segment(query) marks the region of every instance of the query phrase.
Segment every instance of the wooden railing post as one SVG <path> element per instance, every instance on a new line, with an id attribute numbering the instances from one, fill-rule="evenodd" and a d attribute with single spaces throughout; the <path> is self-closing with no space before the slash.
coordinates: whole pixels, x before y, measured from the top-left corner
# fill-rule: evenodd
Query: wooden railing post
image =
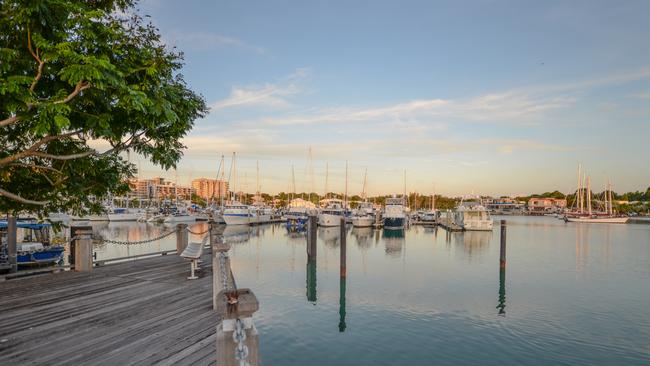
<path id="1" fill-rule="evenodd" d="M 17 218 L 13 216 L 8 216 L 7 237 L 7 247 L 9 263 L 11 267 L 10 269 L 10 273 L 17 273 Z"/>
<path id="2" fill-rule="evenodd" d="M 74 267 L 74 271 L 79 272 L 92 272 L 93 268 L 93 258 L 92 231 L 84 230 L 76 230 L 75 247 L 75 251 L 74 255 L 75 259 Z"/>
<path id="3" fill-rule="evenodd" d="M 189 225 L 180 223 L 178 224 L 177 225 L 176 240 L 176 244 L 177 254 L 180 254 L 179 255 L 184 251 L 187 246 L 188 242 L 188 235 L 187 226 Z"/>

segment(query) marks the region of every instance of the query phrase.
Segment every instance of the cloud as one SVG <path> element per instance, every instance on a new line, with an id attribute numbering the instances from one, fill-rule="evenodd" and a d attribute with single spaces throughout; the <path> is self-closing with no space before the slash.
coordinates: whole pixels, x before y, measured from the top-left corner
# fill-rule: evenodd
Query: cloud
<path id="1" fill-rule="evenodd" d="M 268 83 L 261 85 L 239 86 L 232 87 L 229 97 L 215 102 L 210 105 L 211 112 L 227 108 L 243 106 L 258 106 L 276 108 L 285 108 L 291 105 L 287 100 L 288 97 L 298 94 L 303 91 L 299 84 L 309 76 L 310 68 L 299 68 L 291 74 L 285 77 L 276 84 Z"/>
<path id="2" fill-rule="evenodd" d="M 638 99 L 646 100 L 650 100 L 650 91 L 646 91 L 642 92 L 632 95 L 633 98 Z"/>
<path id="3" fill-rule="evenodd" d="M 198 51 L 203 51 L 217 49 L 225 47 L 232 47 L 258 54 L 263 54 L 266 52 L 264 48 L 254 45 L 252 45 L 237 38 L 214 33 L 204 32 L 170 32 L 169 35 L 164 38 L 165 43 L 171 45 L 175 46 L 181 49 L 186 49 Z"/>

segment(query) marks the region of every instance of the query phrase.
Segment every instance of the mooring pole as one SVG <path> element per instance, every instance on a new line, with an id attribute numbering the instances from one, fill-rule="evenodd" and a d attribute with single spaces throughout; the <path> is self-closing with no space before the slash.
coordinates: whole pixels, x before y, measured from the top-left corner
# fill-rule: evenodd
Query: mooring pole
<path id="1" fill-rule="evenodd" d="M 506 266 L 506 220 L 501 220 L 501 227 L 500 248 L 500 268 L 505 268 Z"/>
<path id="2" fill-rule="evenodd" d="M 177 253 L 179 255 L 184 251 L 187 246 L 188 242 L 188 231 L 186 230 L 188 225 L 186 224 L 179 223 L 178 225 L 177 223 L 176 241 Z"/>
<path id="3" fill-rule="evenodd" d="M 346 324 L 345 320 L 346 314 L 346 279 L 347 275 L 346 266 L 346 228 L 345 217 L 342 217 L 340 227 L 340 282 L 339 313 L 340 317 L 339 322 L 339 332 L 344 332 L 346 328 Z"/>
<path id="4" fill-rule="evenodd" d="M 345 217 L 342 216 L 340 226 L 340 274 L 342 278 L 346 278 L 346 228 Z"/>
<path id="5" fill-rule="evenodd" d="M 313 215 L 308 216 L 307 248 L 307 252 L 308 260 L 316 261 L 317 255 L 317 216 Z"/>
<path id="6" fill-rule="evenodd" d="M 17 218 L 13 216 L 9 216 L 7 222 L 8 220 L 7 233 L 7 247 L 9 263 L 11 267 L 10 269 L 10 273 L 17 273 Z"/>

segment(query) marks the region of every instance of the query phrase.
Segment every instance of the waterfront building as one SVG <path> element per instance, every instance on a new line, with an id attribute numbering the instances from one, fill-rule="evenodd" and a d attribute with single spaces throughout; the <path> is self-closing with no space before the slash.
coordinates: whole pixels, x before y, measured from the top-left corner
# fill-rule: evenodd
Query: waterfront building
<path id="1" fill-rule="evenodd" d="M 128 182 L 131 188 L 131 196 L 142 199 L 153 199 L 172 198 L 177 196 L 182 199 L 190 199 L 191 195 L 194 191 L 192 187 L 182 186 L 169 182 L 164 180 L 166 179 L 159 177 L 148 179 L 133 179 Z"/>
<path id="2" fill-rule="evenodd" d="M 502 197 L 498 198 L 494 198 L 486 199 L 483 201 L 486 208 L 491 214 L 504 215 L 510 215 L 523 214 L 525 210 L 525 202 L 520 202 L 515 199 L 507 197 Z"/>
<path id="3" fill-rule="evenodd" d="M 197 195 L 207 200 L 214 198 L 217 199 L 228 196 L 228 190 L 229 186 L 227 181 L 215 179 L 201 178 L 195 179 L 191 182 L 192 187 Z"/>
<path id="4" fill-rule="evenodd" d="M 542 214 L 547 213 L 560 213 L 565 211 L 567 206 L 567 199 L 545 198 L 531 198 L 528 202 L 527 206 L 529 213 L 538 213 Z"/>

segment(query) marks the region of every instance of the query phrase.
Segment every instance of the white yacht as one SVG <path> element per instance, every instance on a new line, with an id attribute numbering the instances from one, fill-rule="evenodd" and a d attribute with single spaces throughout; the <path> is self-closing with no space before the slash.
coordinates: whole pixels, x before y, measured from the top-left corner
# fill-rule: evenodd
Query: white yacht
<path id="1" fill-rule="evenodd" d="M 136 221 L 145 214 L 145 210 L 133 208 L 128 208 L 112 207 L 108 212 L 108 221 L 112 222 L 123 221 Z"/>
<path id="2" fill-rule="evenodd" d="M 247 204 L 245 205 L 237 201 L 235 201 L 229 204 L 226 204 L 222 215 L 224 220 L 227 225 L 249 225 L 252 220 L 253 213 Z"/>
<path id="3" fill-rule="evenodd" d="M 176 223 L 191 222 L 195 222 L 196 220 L 196 216 L 189 213 L 190 212 L 184 211 L 177 211 L 177 212 L 170 214 L 165 218 L 163 222 L 166 223 Z"/>
<path id="4" fill-rule="evenodd" d="M 387 198 L 383 216 L 383 223 L 384 229 L 393 230 L 400 230 L 405 228 L 406 222 L 406 211 L 404 205 L 404 198 L 399 198 L 393 197 L 391 198 Z"/>
<path id="5" fill-rule="evenodd" d="M 318 216 L 318 223 L 320 226 L 329 227 L 340 226 L 342 217 L 344 219 L 344 214 L 343 201 L 339 199 L 326 199 L 325 202 L 325 206 L 320 212 Z"/>
<path id="6" fill-rule="evenodd" d="M 454 213 L 453 219 L 455 224 L 462 228 L 463 230 L 474 231 L 491 231 L 493 228 L 493 221 L 488 211 L 484 206 L 477 202 L 461 202 Z"/>
<path id="7" fill-rule="evenodd" d="M 270 222 L 273 215 L 273 209 L 260 202 L 256 202 L 248 208 L 252 215 L 249 222 L 252 226 L 254 224 L 257 225 L 262 224 Z"/>
<path id="8" fill-rule="evenodd" d="M 353 227 L 359 227 L 357 228 L 366 227 L 372 227 L 375 221 L 375 213 L 373 205 L 371 202 L 361 202 L 358 208 L 353 212 L 352 221 Z"/>

